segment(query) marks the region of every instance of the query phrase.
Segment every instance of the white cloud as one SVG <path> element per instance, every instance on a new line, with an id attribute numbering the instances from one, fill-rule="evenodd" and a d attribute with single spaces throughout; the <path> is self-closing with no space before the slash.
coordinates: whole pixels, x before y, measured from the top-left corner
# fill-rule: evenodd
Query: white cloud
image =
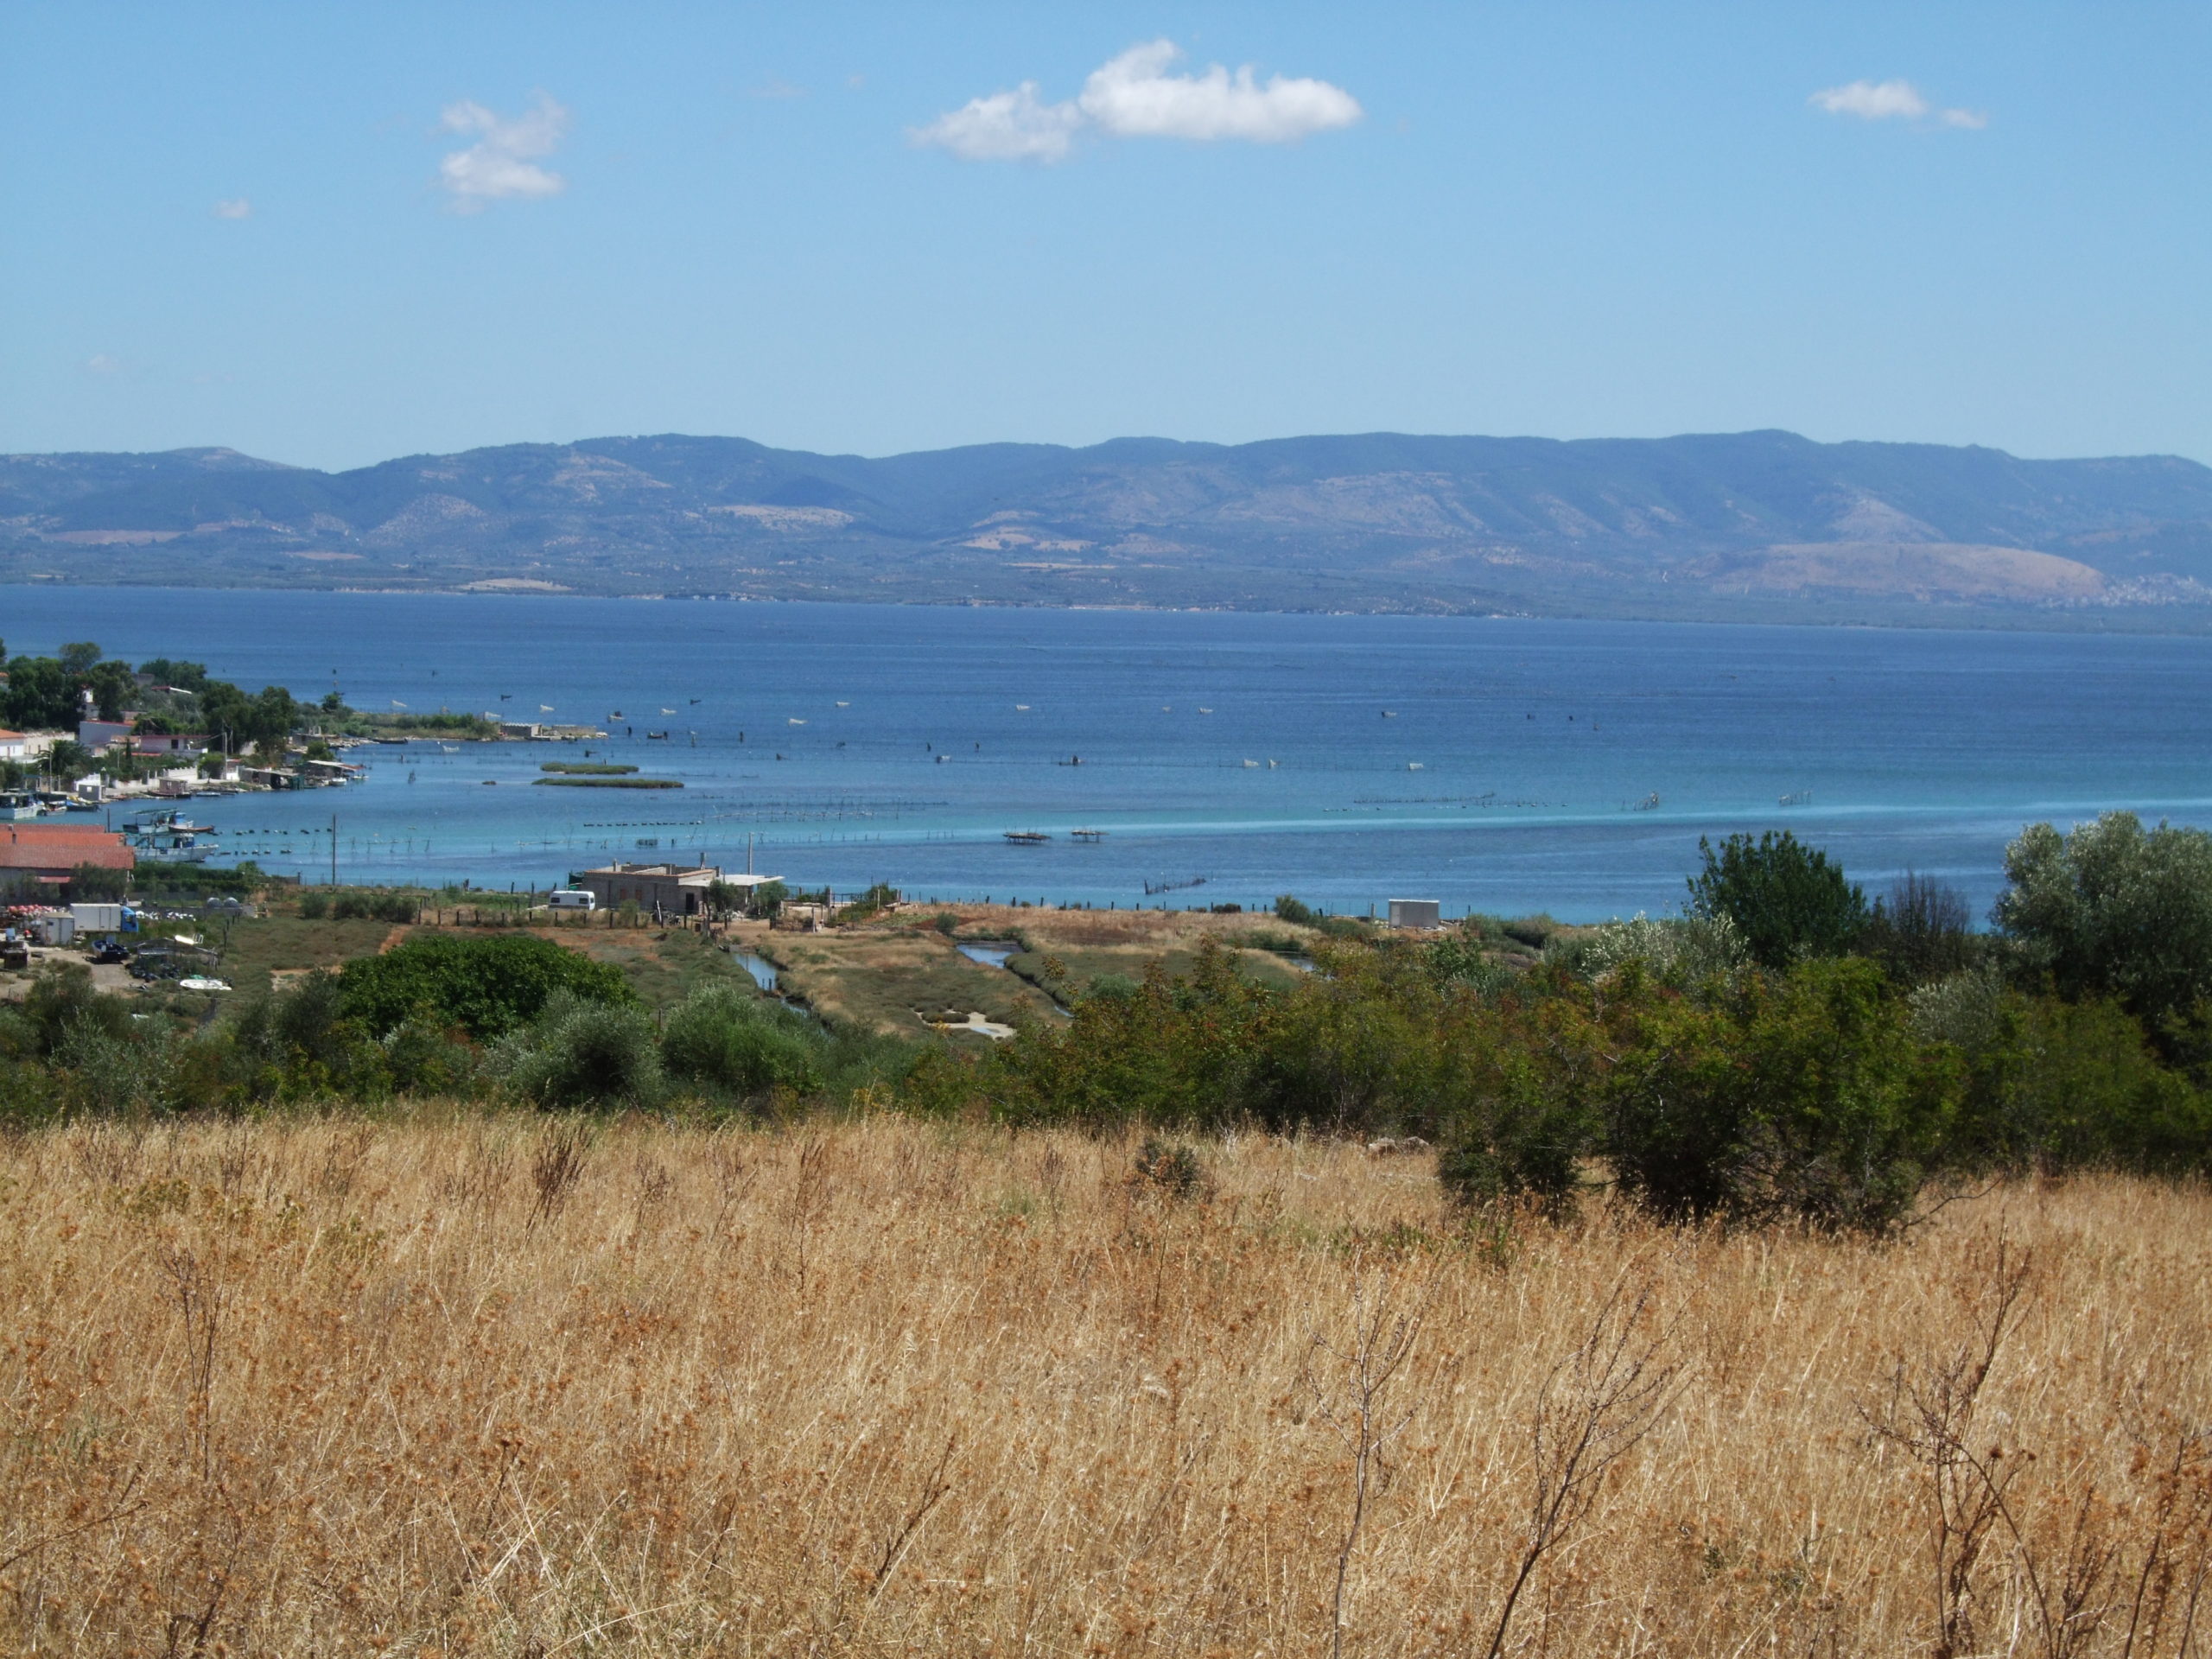
<path id="1" fill-rule="evenodd" d="M 1068 156 L 1077 134 L 1088 129 L 1112 137 L 1284 143 L 1352 124 L 1364 113 L 1352 95 L 1325 80 L 1274 75 L 1262 84 L 1249 64 L 1232 73 L 1217 63 L 1198 75 L 1166 73 L 1184 54 L 1172 41 L 1164 39 L 1133 47 L 1090 73 L 1076 99 L 1045 103 L 1035 82 L 976 99 L 909 133 L 914 143 L 944 148 L 964 159 L 1058 162 Z"/>
<path id="2" fill-rule="evenodd" d="M 120 359 L 110 354 L 103 353 L 93 355 L 84 365 L 86 372 L 97 376 L 110 377 L 120 372 L 124 365 Z"/>
<path id="3" fill-rule="evenodd" d="M 1921 93 L 1908 80 L 1892 79 L 1877 83 L 1862 80 L 1815 92 L 1808 101 L 1831 114 L 1847 114 L 1870 120 L 1897 118 L 1918 118 L 1928 113 L 1929 105 Z"/>
<path id="4" fill-rule="evenodd" d="M 242 198 L 217 200 L 212 210 L 213 216 L 222 219 L 238 220 L 250 217 L 252 210 L 250 200 Z"/>
<path id="5" fill-rule="evenodd" d="M 1901 78 L 1876 82 L 1862 79 L 1815 92 L 1808 102 L 1828 113 L 1851 116 L 1871 121 L 1886 119 L 1923 120 L 1933 113 L 1942 124 L 1959 129 L 1980 130 L 1987 125 L 1987 115 L 1955 107 L 1935 111 L 1924 95 L 1912 83 Z"/>
<path id="6" fill-rule="evenodd" d="M 445 156 L 440 162 L 440 183 L 451 195 L 454 212 L 477 213 L 492 200 L 542 199 L 560 194 L 566 187 L 565 178 L 535 163 L 556 149 L 570 121 L 569 111 L 541 92 L 531 109 L 512 118 L 504 118 L 475 102 L 465 99 L 445 108 L 440 125 L 449 133 L 480 135 L 476 143 Z"/>
<path id="7" fill-rule="evenodd" d="M 1072 103 L 1045 104 L 1038 98 L 1036 82 L 1024 82 L 1015 90 L 978 98 L 910 134 L 914 143 L 943 147 L 963 159 L 1059 161 L 1068 154 L 1074 132 L 1083 123 L 1082 114 Z"/>
<path id="8" fill-rule="evenodd" d="M 1354 124 L 1363 113 L 1357 101 L 1343 89 L 1319 79 L 1273 76 L 1261 86 L 1249 64 L 1232 74 L 1220 64 L 1211 65 L 1203 75 L 1171 75 L 1165 73 L 1183 54 L 1172 41 L 1163 39 L 1133 48 L 1091 73 L 1077 102 L 1084 114 L 1104 130 L 1122 137 L 1167 137 L 1204 141 L 1230 138 L 1261 143 L 1284 143 Z"/>

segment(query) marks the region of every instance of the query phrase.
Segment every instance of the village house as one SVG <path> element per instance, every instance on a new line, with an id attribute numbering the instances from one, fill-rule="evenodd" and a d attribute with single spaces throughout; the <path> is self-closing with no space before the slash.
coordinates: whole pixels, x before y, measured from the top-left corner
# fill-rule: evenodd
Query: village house
<path id="1" fill-rule="evenodd" d="M 207 753 L 213 740 L 206 734 L 140 734 L 132 736 L 130 751 L 138 757 L 194 760 Z"/>
<path id="2" fill-rule="evenodd" d="M 34 740 L 26 734 L 0 728 L 0 761 L 25 762 L 34 758 Z"/>
<path id="3" fill-rule="evenodd" d="M 129 872 L 136 868 L 136 855 L 120 835 L 87 826 L 35 823 L 0 823 L 0 881 L 27 878 L 48 887 L 66 882 L 76 868 L 85 866 Z"/>
<path id="4" fill-rule="evenodd" d="M 633 864 L 618 863 L 575 874 L 569 886 L 592 893 L 601 909 L 627 903 L 664 915 L 696 915 L 707 908 L 706 888 L 724 878 L 718 866 L 683 867 L 669 863 Z"/>

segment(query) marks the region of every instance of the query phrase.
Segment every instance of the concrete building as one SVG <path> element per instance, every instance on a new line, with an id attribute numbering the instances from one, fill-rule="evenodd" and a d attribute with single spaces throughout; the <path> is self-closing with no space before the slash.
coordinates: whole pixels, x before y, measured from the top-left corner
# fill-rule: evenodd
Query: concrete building
<path id="1" fill-rule="evenodd" d="M 195 760 L 208 751 L 213 741 L 209 735 L 202 734 L 136 734 L 132 739 L 132 753 L 141 757 Z"/>
<path id="2" fill-rule="evenodd" d="M 22 763 L 33 758 L 33 741 L 28 734 L 15 731 L 0 729 L 0 760 Z"/>
<path id="3" fill-rule="evenodd" d="M 570 887 L 592 893 L 601 909 L 627 903 L 664 914 L 687 915 L 698 913 L 709 907 L 705 889 L 723 878 L 719 867 L 683 867 L 668 863 L 639 864 L 617 863 L 575 874 Z"/>
<path id="4" fill-rule="evenodd" d="M 113 743 L 130 737 L 134 729 L 129 719 L 110 721 L 92 718 L 79 721 L 76 741 L 89 752 L 97 754 L 105 750 Z"/>
<path id="5" fill-rule="evenodd" d="M 1389 900 L 1389 923 L 1394 928 L 1435 929 L 1441 926 L 1440 901 L 1433 899 L 1393 899 Z"/>

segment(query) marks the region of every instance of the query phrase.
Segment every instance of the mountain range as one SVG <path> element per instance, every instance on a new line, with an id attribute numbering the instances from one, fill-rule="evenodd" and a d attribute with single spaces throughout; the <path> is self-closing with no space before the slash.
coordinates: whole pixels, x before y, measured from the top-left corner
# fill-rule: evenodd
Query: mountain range
<path id="1" fill-rule="evenodd" d="M 2212 468 L 2172 456 L 2034 461 L 1984 448 L 1811 441 L 1784 431 L 1645 440 L 1557 440 L 1375 435 L 1282 439 L 1234 446 L 1127 438 L 1085 448 L 999 443 L 874 459 L 775 449 L 741 439 L 667 435 L 488 448 L 327 474 L 222 449 L 0 456 L 0 581 L 721 596 L 767 599 L 1866 620 L 2047 618 L 2212 626 Z"/>

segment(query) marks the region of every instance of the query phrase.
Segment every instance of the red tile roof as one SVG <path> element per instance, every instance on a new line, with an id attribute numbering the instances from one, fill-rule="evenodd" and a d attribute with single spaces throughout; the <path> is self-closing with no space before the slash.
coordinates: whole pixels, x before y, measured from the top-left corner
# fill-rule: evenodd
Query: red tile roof
<path id="1" fill-rule="evenodd" d="M 120 836 L 89 827 L 0 823 L 0 869 L 65 872 L 82 864 L 124 871 L 135 868 L 136 855 Z"/>

